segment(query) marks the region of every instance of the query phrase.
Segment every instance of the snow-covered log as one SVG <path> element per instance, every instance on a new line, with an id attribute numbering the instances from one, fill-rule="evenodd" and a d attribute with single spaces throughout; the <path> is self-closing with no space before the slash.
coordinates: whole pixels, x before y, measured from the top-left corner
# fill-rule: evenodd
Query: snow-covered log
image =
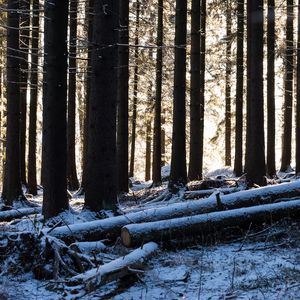
<path id="1" fill-rule="evenodd" d="M 285 217 L 300 217 L 300 200 L 294 200 L 294 201 L 263 205 L 220 212 L 214 212 L 206 214 L 192 216 L 138 224 L 131 224 L 122 228 L 121 237 L 122 242 L 125 246 L 130 247 L 141 244 L 150 240 L 159 241 L 184 238 L 188 236 L 195 236 L 200 235 L 205 237 L 208 233 L 212 233 L 216 230 L 223 229 L 229 226 L 248 226 L 251 224 L 260 224 L 266 222 L 276 221 Z"/>
<path id="2" fill-rule="evenodd" d="M 229 194 L 244 190 L 246 188 L 241 186 L 241 187 L 226 188 L 212 189 L 204 190 L 200 190 L 186 191 L 184 194 L 184 198 L 187 199 L 191 199 L 208 197 L 209 196 L 216 192 L 219 192 L 223 194 Z"/>
<path id="3" fill-rule="evenodd" d="M 17 218 L 23 218 L 21 217 L 32 215 L 41 213 L 41 208 L 37 207 L 30 207 L 32 208 L 27 208 L 13 209 L 4 211 L 0 211 L 0 222 L 5 222 L 10 221 Z"/>
<path id="4" fill-rule="evenodd" d="M 103 265 L 97 268 L 92 269 L 84 273 L 75 276 L 71 278 L 67 281 L 67 285 L 71 288 L 67 288 L 66 290 L 71 297 L 66 297 L 72 299 L 79 299 L 84 295 L 89 293 L 99 287 L 107 283 L 121 278 L 135 271 L 145 267 L 145 262 L 157 251 L 158 247 L 157 243 L 150 242 L 137 249 L 133 251 L 129 254 L 123 257 L 121 257 L 109 263 Z"/>
<path id="5" fill-rule="evenodd" d="M 133 223 L 149 222 L 199 214 L 207 213 L 220 210 L 232 209 L 251 206 L 259 204 L 264 204 L 271 203 L 280 198 L 286 198 L 300 196 L 300 181 L 298 180 L 291 183 L 287 183 L 259 188 L 245 191 L 235 192 L 237 193 L 221 196 L 212 195 L 208 199 L 189 201 L 172 204 L 157 208 L 152 208 L 141 211 L 110 218 L 79 224 L 58 227 L 51 231 L 50 235 L 54 236 L 67 242 L 81 241 L 88 240 L 93 241 L 105 238 L 115 238 L 119 236 L 121 228 L 126 225 Z"/>

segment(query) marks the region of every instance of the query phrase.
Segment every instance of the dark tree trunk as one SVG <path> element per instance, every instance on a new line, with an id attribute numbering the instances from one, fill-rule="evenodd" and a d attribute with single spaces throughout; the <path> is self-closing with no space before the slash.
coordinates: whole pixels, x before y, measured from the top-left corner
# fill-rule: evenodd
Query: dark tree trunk
<path id="1" fill-rule="evenodd" d="M 145 181 L 149 181 L 151 177 L 151 153 L 152 135 L 152 123 L 151 110 L 148 116 L 147 115 L 146 126 L 146 146 L 145 165 Z"/>
<path id="2" fill-rule="evenodd" d="M 161 125 L 161 167 L 165 165 L 167 163 L 166 158 L 166 135 L 164 126 L 165 124 L 165 116 L 166 112 L 164 108 L 163 107 L 163 101 L 162 104 L 162 108 Z"/>
<path id="3" fill-rule="evenodd" d="M 128 48 L 129 40 L 129 0 L 124 0 L 119 2 L 120 8 L 120 20 L 119 43 L 124 46 L 119 46 L 118 59 L 119 59 L 118 78 L 118 115 L 117 142 L 117 162 L 118 170 L 117 185 L 119 193 L 124 192 L 128 192 L 128 132 L 128 108 L 129 78 L 129 46 Z"/>
<path id="4" fill-rule="evenodd" d="M 225 166 L 231 166 L 231 37 L 231 22 L 232 24 L 231 16 L 231 0 L 227 0 L 227 8 L 226 34 L 227 39 L 226 52 L 226 65 L 225 88 Z"/>
<path id="5" fill-rule="evenodd" d="M 275 10 L 274 12 L 275 4 L 275 0 L 268 0 L 268 12 L 267 35 L 267 97 L 267 104 L 268 114 L 267 121 L 268 119 L 267 130 L 267 174 L 271 177 L 276 175 L 275 152 L 275 74 L 274 70 L 275 66 Z"/>
<path id="6" fill-rule="evenodd" d="M 153 170 L 152 177 L 154 186 L 160 185 L 162 180 L 161 178 L 162 156 L 162 115 L 162 82 L 163 60 L 163 48 L 162 50 L 163 42 L 163 0 L 158 0 L 158 10 L 157 33 L 157 38 L 156 42 L 157 46 L 156 67 L 156 89 L 154 109 L 154 126 L 153 149 Z"/>
<path id="7" fill-rule="evenodd" d="M 248 150 L 248 155 L 246 156 L 247 174 L 247 181 L 250 186 L 254 184 L 263 185 L 265 184 L 266 167 L 265 168 L 264 135 L 264 112 L 263 89 L 263 0 L 251 0 L 247 3 L 248 9 L 247 24 L 248 28 L 247 32 L 248 36 L 248 82 L 247 113 L 248 115 L 247 142 L 246 146 Z"/>
<path id="8" fill-rule="evenodd" d="M 19 46 L 19 1 L 9 0 L 7 4 L 8 13 L 7 16 L 7 118 L 6 141 L 6 168 L 3 183 L 3 190 L 2 197 L 6 205 L 12 205 L 14 201 L 23 196 L 20 173 L 20 95 L 20 86 L 19 82 L 20 78 Z"/>
<path id="9" fill-rule="evenodd" d="M 135 46 L 134 53 L 134 74 L 133 95 L 132 120 L 131 125 L 131 153 L 130 158 L 129 177 L 134 177 L 135 155 L 136 132 L 136 130 L 137 110 L 138 84 L 138 76 L 139 68 L 138 64 L 139 54 L 139 48 Z M 135 45 L 137 46 L 139 44 L 139 40 L 140 8 L 140 1 L 138 0 L 136 2 L 136 10 L 135 31 Z"/>
<path id="10" fill-rule="evenodd" d="M 82 171 L 81 194 L 85 193 L 86 180 L 87 172 L 87 164 L 88 134 L 89 112 L 90 87 L 91 78 L 92 50 L 93 28 L 93 22 L 94 4 L 94 0 L 89 0 L 88 7 L 86 14 L 87 21 L 88 27 L 88 62 L 87 67 L 86 84 L 85 107 L 85 118 L 84 127 L 83 150 Z"/>
<path id="11" fill-rule="evenodd" d="M 200 153 L 201 155 L 200 126 L 201 121 L 200 118 L 200 67 L 201 69 L 200 60 L 200 39 L 201 35 L 200 26 L 200 14 L 201 16 L 200 0 L 192 0 L 191 21 L 191 73 L 190 112 L 190 151 L 189 172 L 188 174 L 189 180 L 197 180 L 201 179 L 201 160 Z"/>
<path id="12" fill-rule="evenodd" d="M 76 78 L 77 62 L 76 58 L 77 50 L 77 0 L 70 0 L 69 25 L 69 74 L 68 97 L 68 115 L 67 138 L 68 143 L 67 162 L 67 170 L 68 188 L 73 191 L 79 189 L 79 184 L 77 176 L 76 163 L 75 145 L 76 125 Z"/>
<path id="13" fill-rule="evenodd" d="M 47 219 L 56 215 L 64 210 L 68 209 L 67 186 L 67 143 L 66 139 L 67 135 L 66 113 L 67 105 L 67 42 L 68 10 L 69 4 L 67 0 L 46 0 L 45 3 L 45 63 L 44 67 L 45 75 L 44 79 L 45 89 L 43 103 L 43 157 L 44 177 L 43 216 Z"/>
<path id="14" fill-rule="evenodd" d="M 239 0 L 237 6 L 237 46 L 236 79 L 236 119 L 235 142 L 235 152 L 234 171 L 236 176 L 241 176 L 243 171 L 243 104 L 244 70 L 244 8 L 244 0 Z"/>
<path id="15" fill-rule="evenodd" d="M 29 71 L 28 57 L 29 51 L 30 20 L 30 14 L 29 16 L 30 8 L 30 1 L 26 0 L 20 0 L 21 15 L 20 16 L 20 58 L 21 56 L 20 63 L 20 163 L 21 181 L 24 186 L 27 186 L 26 173 L 26 130 L 27 108 L 27 83 Z"/>
<path id="16" fill-rule="evenodd" d="M 298 0 L 298 26 L 297 55 L 297 82 L 296 101 L 297 99 L 296 106 L 296 175 L 299 175 L 300 171 L 300 0 Z"/>
<path id="17" fill-rule="evenodd" d="M 286 33 L 286 42 L 285 65 L 285 84 L 284 93 L 285 97 L 284 108 L 284 120 L 283 129 L 284 131 L 282 141 L 282 149 L 281 166 L 280 170 L 284 172 L 290 168 L 291 160 L 291 149 L 292 127 L 292 117 L 293 95 L 293 33 L 293 8 L 294 0 L 287 0 L 287 10 Z"/>
<path id="18" fill-rule="evenodd" d="M 33 10 L 34 12 L 32 18 L 32 38 L 31 61 L 31 67 L 30 90 L 30 103 L 29 126 L 29 133 L 28 160 L 28 192 L 33 195 L 37 195 L 37 184 L 36 161 L 36 141 L 37 119 L 37 112 L 38 90 L 38 60 L 39 38 L 39 0 L 33 0 Z"/>
<path id="19" fill-rule="evenodd" d="M 87 172 L 85 206 L 94 211 L 98 211 L 102 209 L 115 209 L 117 197 L 116 179 L 117 175 L 116 168 L 116 117 L 117 95 L 117 71 L 118 49 L 117 45 L 118 37 L 118 0 L 104 0 L 95 3 L 94 10 L 94 22 L 93 45 L 97 45 L 93 50 L 92 57 L 91 92 L 90 96 L 88 138 Z"/>
<path id="20" fill-rule="evenodd" d="M 186 158 L 186 104 L 186 47 L 187 25 L 187 0 L 176 0 L 175 33 L 175 60 L 174 83 L 173 117 L 172 152 L 170 182 L 170 188 L 175 185 L 185 185 L 187 181 Z"/>

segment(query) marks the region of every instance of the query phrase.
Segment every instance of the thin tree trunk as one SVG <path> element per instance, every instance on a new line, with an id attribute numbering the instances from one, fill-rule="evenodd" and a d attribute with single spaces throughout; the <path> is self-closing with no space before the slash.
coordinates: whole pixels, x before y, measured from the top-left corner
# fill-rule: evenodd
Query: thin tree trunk
<path id="1" fill-rule="evenodd" d="M 236 119 L 235 142 L 235 152 L 234 171 L 236 176 L 241 176 L 243 171 L 243 101 L 244 73 L 244 0 L 239 0 L 237 5 L 237 52 L 236 75 Z"/>
<path id="2" fill-rule="evenodd" d="M 226 52 L 226 65 L 225 88 L 225 166 L 231 166 L 231 37 L 231 22 L 232 24 L 231 16 L 231 0 L 227 0 L 227 8 L 226 34 L 227 39 Z"/>
<path id="3" fill-rule="evenodd" d="M 145 181 L 149 181 L 151 177 L 151 153 L 152 135 L 152 123 L 151 110 L 148 114 L 146 122 L 146 144 L 145 167 Z"/>
<path id="4" fill-rule="evenodd" d="M 200 155 L 201 151 L 200 146 L 201 148 L 200 133 L 200 89 L 200 67 L 201 69 L 200 60 L 200 36 L 201 38 L 200 23 L 201 16 L 200 0 L 192 0 L 191 21 L 191 72 L 190 113 L 190 151 L 189 172 L 188 174 L 189 180 L 197 180 L 201 179 L 201 159 Z"/>
<path id="5" fill-rule="evenodd" d="M 292 128 L 292 117 L 293 95 L 293 52 L 294 54 L 293 45 L 293 18 L 294 20 L 293 12 L 293 8 L 294 0 L 287 0 L 287 9 L 286 32 L 286 41 L 285 64 L 285 83 L 284 94 L 285 98 L 284 107 L 284 120 L 283 129 L 284 131 L 282 141 L 282 149 L 281 166 L 280 170 L 284 172 L 289 170 L 291 162 L 291 150 Z"/>
<path id="6" fill-rule="evenodd" d="M 248 155 L 246 156 L 247 176 L 247 181 L 250 186 L 254 184 L 263 185 L 265 184 L 266 167 L 265 168 L 264 135 L 264 116 L 263 81 L 263 0 L 250 0 L 248 3 L 248 14 L 247 18 L 248 32 L 247 30 L 248 38 L 248 88 L 247 103 L 248 114 L 246 146 L 248 150 Z"/>
<path id="7" fill-rule="evenodd" d="M 117 177 L 116 166 L 116 117 L 117 95 L 117 71 L 118 49 L 117 45 L 118 39 L 118 0 L 104 0 L 100 2 L 95 2 L 94 11 L 95 15 L 94 22 L 93 45 L 103 45 L 103 47 L 94 47 L 92 55 L 92 68 L 91 87 L 89 111 L 88 144 L 87 169 L 85 207 L 94 211 L 98 211 L 102 209 L 115 209 L 117 197 L 117 192 L 116 181 Z"/>
<path id="8" fill-rule="evenodd" d="M 28 158 L 28 192 L 33 195 L 37 195 L 37 184 L 36 161 L 36 150 L 37 146 L 36 141 L 37 119 L 37 112 L 38 90 L 38 60 L 39 38 L 39 0 L 33 0 L 33 8 L 34 12 L 32 18 L 32 38 L 31 61 L 31 67 L 30 90 L 30 108 L 29 121 Z"/>
<path id="9" fill-rule="evenodd" d="M 60 213 L 64 210 L 68 209 L 67 186 L 67 143 L 66 139 L 67 135 L 67 124 L 66 120 L 67 106 L 67 38 L 68 16 L 68 0 L 46 0 L 45 5 L 45 63 L 44 67 L 45 75 L 44 81 L 45 89 L 43 103 L 43 155 L 44 179 L 43 216 L 47 219 Z"/>
<path id="10" fill-rule="evenodd" d="M 132 118 L 131 127 L 131 153 L 130 158 L 129 177 L 134 177 L 135 157 L 135 153 L 136 133 L 137 110 L 138 84 L 139 76 L 138 78 L 139 68 L 138 64 L 139 54 L 139 48 L 135 46 L 134 53 L 134 75 L 133 96 Z M 139 43 L 139 38 L 140 16 L 140 1 L 138 0 L 136 2 L 136 10 L 135 31 L 135 45 L 137 46 Z"/>
<path id="11" fill-rule="evenodd" d="M 271 177 L 276 176 L 275 153 L 275 74 L 274 70 L 275 66 L 275 0 L 268 0 L 268 13 L 267 36 L 267 63 L 267 102 L 268 116 L 267 139 L 267 174 Z"/>
<path id="12" fill-rule="evenodd" d="M 153 168 L 152 177 L 154 186 L 160 185 L 162 180 L 161 178 L 162 156 L 162 94 L 162 82 L 163 60 L 163 48 L 162 50 L 163 42 L 163 17 L 164 7 L 163 9 L 164 1 L 160 0 L 158 2 L 157 36 L 156 45 L 157 43 L 156 67 L 156 91 L 154 109 L 154 125 L 153 148 Z"/>
<path id="13" fill-rule="evenodd" d="M 29 47 L 30 23 L 30 18 L 29 14 L 30 10 L 30 1 L 26 0 L 20 0 L 21 15 L 20 16 L 20 51 L 19 56 L 21 57 L 20 62 L 20 118 L 20 163 L 21 181 L 24 186 L 27 186 L 26 173 L 26 131 L 27 109 L 27 83 L 29 71 L 29 65 L 28 61 Z"/>
<path id="14" fill-rule="evenodd" d="M 68 112 L 67 139 L 68 143 L 67 162 L 67 170 L 68 188 L 73 191 L 79 189 L 79 182 L 77 177 L 76 162 L 75 144 L 76 126 L 76 80 L 77 62 L 76 58 L 77 50 L 77 7 L 78 3 L 77 0 L 70 0 L 69 25 L 69 74 L 68 97 Z"/>
<path id="15" fill-rule="evenodd" d="M 20 91 L 20 72 L 19 51 L 19 1 L 9 0 L 7 4 L 8 13 L 7 14 L 7 118 L 6 141 L 6 168 L 3 183 L 3 190 L 2 197 L 5 204 L 9 206 L 13 205 L 13 202 L 23 196 L 20 169 Z"/>
<path id="16" fill-rule="evenodd" d="M 128 125 L 128 108 L 129 78 L 129 49 L 127 45 L 129 44 L 129 0 L 124 0 L 119 2 L 120 8 L 120 20 L 119 43 L 127 46 L 120 46 L 118 54 L 119 63 L 118 74 L 118 100 L 117 145 L 117 157 L 118 173 L 117 184 L 119 193 L 124 192 L 128 192 L 128 132 L 129 134 Z"/>
<path id="17" fill-rule="evenodd" d="M 176 185 L 185 185 L 187 182 L 186 157 L 186 103 L 186 47 L 187 25 L 187 0 L 177 0 L 176 3 L 175 30 L 175 60 L 174 83 L 173 117 L 172 151 L 170 180 L 169 184 L 171 189 Z"/>
<path id="18" fill-rule="evenodd" d="M 297 51 L 297 79 L 296 102 L 296 151 L 296 175 L 299 175 L 300 171 L 300 0 L 298 0 L 298 30 Z"/>

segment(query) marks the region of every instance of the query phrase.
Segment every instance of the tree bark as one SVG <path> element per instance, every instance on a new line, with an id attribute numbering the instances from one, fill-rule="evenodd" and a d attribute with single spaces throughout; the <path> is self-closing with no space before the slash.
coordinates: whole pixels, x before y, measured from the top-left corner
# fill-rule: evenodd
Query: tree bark
<path id="1" fill-rule="evenodd" d="M 294 200 L 294 201 L 271 204 L 220 212 L 215 212 L 203 215 L 197 215 L 188 217 L 137 224 L 130 224 L 122 228 L 121 235 L 122 244 L 127 247 L 131 247 L 142 244 L 149 241 L 155 241 L 159 242 L 164 241 L 169 241 L 173 239 L 186 239 L 187 236 L 194 237 L 201 236 L 205 242 L 205 238 L 209 233 L 213 234 L 222 229 L 234 226 L 247 227 L 251 224 L 259 225 L 263 223 L 270 223 L 288 217 L 294 217 L 298 218 L 300 215 L 300 200 Z"/>
<path id="2" fill-rule="evenodd" d="M 200 0 L 192 0 L 191 21 L 191 72 L 190 82 L 191 87 L 190 96 L 190 153 L 189 170 L 188 174 L 189 180 L 201 180 L 201 151 L 200 130 L 201 125 L 200 114 L 200 67 L 201 69 L 200 60 L 201 53 L 200 43 L 201 33 L 200 29 L 201 9 L 200 4 Z"/>
<path id="3" fill-rule="evenodd" d="M 296 94 L 297 92 L 296 99 L 296 175 L 299 175 L 300 171 L 300 0 L 298 2 L 298 31 L 297 52 L 297 87 Z"/>
<path id="4" fill-rule="evenodd" d="M 67 138 L 67 144 L 68 148 L 67 155 L 67 172 L 68 186 L 69 190 L 73 191 L 79 189 L 79 182 L 77 177 L 75 148 L 76 124 L 76 80 L 77 62 L 76 58 L 77 52 L 77 7 L 78 3 L 77 0 L 70 0 L 69 23 L 69 74 L 68 97 L 68 109 Z"/>
<path id="5" fill-rule="evenodd" d="M 248 22 L 247 20 L 248 28 L 248 59 L 247 63 L 248 70 L 247 121 L 247 132 L 246 145 L 248 153 L 246 153 L 247 181 L 250 186 L 254 184 L 265 185 L 266 182 L 265 177 L 266 173 L 265 160 L 264 133 L 264 110 L 263 87 L 263 0 L 258 1 L 250 0 L 247 5 L 248 7 Z"/>
<path id="6" fill-rule="evenodd" d="M 120 8 L 120 20 L 119 43 L 124 46 L 119 46 L 118 51 L 118 58 L 119 62 L 118 73 L 118 112 L 117 116 L 118 120 L 117 125 L 117 160 L 118 170 L 117 185 L 118 193 L 128 192 L 128 144 L 128 123 L 129 79 L 129 47 L 127 46 L 129 43 L 129 0 L 124 0 L 119 2 Z"/>
<path id="7" fill-rule="evenodd" d="M 275 70 L 274 72 L 275 64 L 275 0 L 268 0 L 268 12 L 267 35 L 267 97 L 268 120 L 267 135 L 267 174 L 272 178 L 276 174 L 275 151 L 275 129 L 276 131 L 275 122 Z"/>
<path id="8" fill-rule="evenodd" d="M 37 195 L 37 182 L 36 159 L 37 161 L 36 152 L 37 145 L 36 142 L 37 118 L 38 85 L 38 66 L 39 32 L 39 0 L 33 0 L 33 5 L 32 28 L 32 38 L 31 61 L 31 66 L 30 89 L 30 109 L 29 120 L 28 159 L 28 192 L 33 195 Z"/>
<path id="9" fill-rule="evenodd" d="M 66 169 L 67 163 L 67 143 L 66 139 L 67 135 L 66 127 L 67 99 L 67 38 L 68 16 L 68 0 L 46 0 L 45 5 L 45 60 L 44 67 L 45 75 L 44 79 L 45 89 L 43 103 L 43 155 L 44 179 L 43 214 L 46 220 L 60 213 L 68 208 Z"/>
<path id="10" fill-rule="evenodd" d="M 172 149 L 170 182 L 169 185 L 171 189 L 177 185 L 185 185 L 187 182 L 186 157 L 186 94 L 186 52 L 187 20 L 187 0 L 177 0 L 176 3 L 175 30 L 175 59 L 174 82 L 173 118 Z"/>
<path id="11" fill-rule="evenodd" d="M 162 0 L 158 0 L 157 29 L 157 36 L 156 43 L 157 47 L 156 64 L 156 89 L 154 109 L 154 125 L 153 148 L 153 168 L 152 177 L 154 186 L 160 185 L 162 181 L 161 177 L 162 157 L 162 120 L 162 83 L 163 61 L 163 35 L 164 21 L 163 23 L 164 7 L 163 9 L 164 1 Z"/>
<path id="12" fill-rule="evenodd" d="M 283 135 L 282 140 L 282 149 L 281 166 L 280 170 L 284 172 L 289 170 L 291 162 L 291 151 L 292 129 L 292 117 L 293 95 L 293 69 L 294 61 L 293 56 L 294 52 L 293 45 L 294 47 L 293 38 L 293 22 L 294 18 L 293 13 L 293 8 L 294 0 L 287 0 L 287 9 L 286 32 L 285 67 L 285 81 L 284 94 L 285 100 L 283 109 L 284 111 Z"/>
<path id="13" fill-rule="evenodd" d="M 243 172 L 243 99 L 244 94 L 243 90 L 244 86 L 244 0 L 239 0 L 237 6 L 237 46 L 236 69 L 236 114 L 235 145 L 235 151 L 234 172 L 236 176 L 241 176 Z"/>
<path id="14" fill-rule="evenodd" d="M 118 37 L 118 0 L 106 1 L 95 2 L 94 11 L 93 45 L 98 45 L 93 49 L 92 58 L 92 66 L 91 89 L 89 109 L 88 145 L 87 168 L 85 207 L 94 211 L 98 211 L 102 209 L 107 209 L 114 210 L 117 198 L 117 194 L 116 181 L 117 177 L 116 166 L 116 116 L 117 94 L 117 71 L 118 49 L 117 45 Z"/>
<path id="15" fill-rule="evenodd" d="M 19 40 L 19 1 L 9 0 L 7 4 L 8 13 L 7 14 L 7 118 L 6 141 L 6 160 L 5 173 L 3 181 L 3 188 L 2 197 L 6 205 L 11 206 L 15 200 L 24 197 L 22 190 L 21 177 L 20 171 L 21 167 L 20 163 L 20 86 L 19 79 L 20 81 Z"/>
<path id="16" fill-rule="evenodd" d="M 226 65 L 225 86 L 225 166 L 231 166 L 231 53 L 232 33 L 231 28 L 232 24 L 231 11 L 231 0 L 227 0 L 226 15 L 227 13 L 226 19 L 227 17 L 226 24 L 226 36 L 227 40 L 226 47 Z"/>

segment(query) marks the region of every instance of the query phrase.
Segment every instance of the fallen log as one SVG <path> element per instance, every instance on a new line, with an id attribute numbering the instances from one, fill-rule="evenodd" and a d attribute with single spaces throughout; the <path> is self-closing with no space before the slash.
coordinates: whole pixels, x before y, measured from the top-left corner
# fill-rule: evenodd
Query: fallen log
<path id="1" fill-rule="evenodd" d="M 300 217 L 300 200 L 294 200 L 294 201 L 262 205 L 252 207 L 236 209 L 228 211 L 216 212 L 205 214 L 160 221 L 128 225 L 122 228 L 121 235 L 122 243 L 127 247 L 131 247 L 142 244 L 150 240 L 157 241 L 164 241 L 174 239 L 180 239 L 189 236 L 195 236 L 200 235 L 205 236 L 212 232 L 232 226 L 249 226 L 249 224 L 261 224 L 265 222 L 270 222 L 287 217 Z"/>
<path id="2" fill-rule="evenodd" d="M 67 284 L 66 293 L 70 296 L 64 295 L 67 299 L 79 299 L 83 296 L 89 293 L 103 285 L 107 283 L 121 278 L 131 273 L 141 269 L 145 267 L 145 261 L 151 257 L 157 250 L 158 246 L 156 243 L 150 242 L 137 249 L 133 251 L 129 254 L 97 268 L 92 269 L 82 274 L 77 275 L 69 279 L 66 283 Z"/>
<path id="3" fill-rule="evenodd" d="M 286 198 L 300 196 L 300 181 L 298 180 L 291 183 L 286 183 L 279 185 L 274 185 L 245 191 L 235 192 L 237 193 L 217 197 L 214 195 L 206 199 L 182 202 L 169 205 L 157 208 L 152 208 L 141 211 L 110 218 L 78 224 L 58 227 L 52 230 L 49 234 L 70 243 L 76 241 L 93 241 L 107 238 L 114 239 L 118 237 L 122 227 L 132 223 L 148 222 L 174 218 L 193 215 L 207 213 L 220 210 L 225 210 L 251 206 L 259 204 L 265 204 L 274 202 L 277 198 Z"/>
<path id="4" fill-rule="evenodd" d="M 17 218 L 21 218 L 27 216 L 41 213 L 41 208 L 39 207 L 30 207 L 32 208 L 27 208 L 13 209 L 4 211 L 0 211 L 0 222 L 5 222 L 10 221 Z"/>

